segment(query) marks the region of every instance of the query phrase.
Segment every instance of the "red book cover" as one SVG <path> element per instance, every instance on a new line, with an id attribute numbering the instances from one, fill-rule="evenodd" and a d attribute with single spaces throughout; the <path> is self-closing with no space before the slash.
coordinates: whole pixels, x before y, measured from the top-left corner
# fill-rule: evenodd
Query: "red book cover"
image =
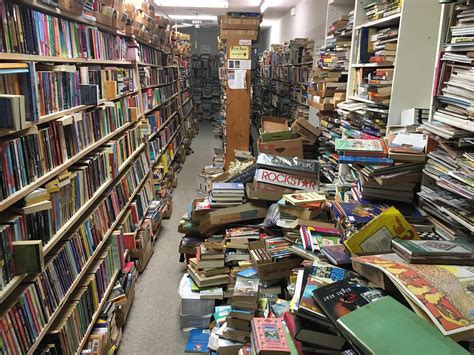
<path id="1" fill-rule="evenodd" d="M 286 325 L 294 343 L 299 355 L 302 355 L 303 353 L 302 343 L 295 338 L 296 336 L 296 328 L 293 317 L 290 312 L 286 312 L 283 316 L 283 318 L 285 321 Z"/>
<path id="2" fill-rule="evenodd" d="M 287 342 L 283 323 L 281 318 L 254 318 L 252 321 L 252 333 L 254 334 L 256 354 L 262 351 L 277 351 L 281 354 L 290 353 L 290 349 Z"/>
<path id="3" fill-rule="evenodd" d="M 128 250 L 135 249 L 135 233 L 123 233 L 124 243 L 124 248 Z"/>

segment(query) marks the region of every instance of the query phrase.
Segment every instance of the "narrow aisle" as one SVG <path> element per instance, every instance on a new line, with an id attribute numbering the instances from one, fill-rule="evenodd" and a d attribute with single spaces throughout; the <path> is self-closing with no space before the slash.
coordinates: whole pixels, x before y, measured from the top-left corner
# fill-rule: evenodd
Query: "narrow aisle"
<path id="1" fill-rule="evenodd" d="M 155 246 L 155 251 L 145 271 L 139 276 L 136 290 L 135 299 L 126 324 L 120 349 L 120 354 L 157 354 L 161 355 L 170 354 L 182 354 L 187 340 L 187 334 L 180 331 L 179 324 L 180 300 L 177 292 L 179 283 L 185 269 L 183 264 L 179 263 L 178 247 L 181 237 L 177 230 L 182 215 L 186 212 L 188 204 L 194 196 L 198 196 L 196 189 L 196 177 L 203 167 L 212 161 L 214 147 L 219 145 L 219 141 L 213 136 L 211 124 L 202 124 L 198 135 L 194 138 L 191 146 L 195 153 L 188 156 L 181 171 L 178 175 L 178 185 L 173 194 L 173 212 L 170 220 L 165 220 Z"/>

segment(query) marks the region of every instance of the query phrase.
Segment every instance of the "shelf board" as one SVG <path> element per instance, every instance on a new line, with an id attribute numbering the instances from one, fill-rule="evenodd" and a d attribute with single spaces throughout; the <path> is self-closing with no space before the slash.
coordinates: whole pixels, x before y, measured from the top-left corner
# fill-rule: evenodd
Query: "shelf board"
<path id="1" fill-rule="evenodd" d="M 378 68 L 376 67 L 383 68 L 387 68 L 394 67 L 394 64 L 392 63 L 383 64 L 375 63 L 361 63 L 359 64 L 352 64 L 351 67 L 354 68 Z"/>
<path id="2" fill-rule="evenodd" d="M 0 293 L 0 304 L 4 304 L 3 303 L 8 296 L 17 288 L 26 277 L 26 273 L 25 275 L 17 275 L 13 277 L 10 281 Z"/>
<path id="3" fill-rule="evenodd" d="M 81 341 L 77 350 L 76 351 L 76 355 L 80 355 L 95 324 L 100 314 L 103 307 L 106 303 L 110 294 L 114 287 L 120 270 L 117 270 L 111 279 L 111 281 L 106 290 L 101 301 L 100 302 L 96 311 L 93 315 L 91 320 L 82 340 Z"/>
<path id="4" fill-rule="evenodd" d="M 391 25 L 395 24 L 399 22 L 401 16 L 401 12 L 376 20 L 367 22 L 360 25 L 355 26 L 355 29 L 360 29 L 365 27 L 369 27 L 380 28 L 387 27 Z"/>
<path id="5" fill-rule="evenodd" d="M 89 259 L 83 267 L 57 308 L 53 313 L 45 326 L 41 331 L 37 338 L 27 353 L 33 355 L 36 349 L 40 344 L 42 339 L 47 333 L 55 320 L 61 312 L 70 297 L 87 273 L 93 262 L 100 253 L 107 242 L 110 236 L 116 228 L 122 221 L 128 208 L 137 194 L 143 187 L 146 181 L 149 179 L 151 170 L 150 170 L 132 194 L 130 198 L 109 229 L 102 240 L 98 245 Z"/>
<path id="6" fill-rule="evenodd" d="M 336 6 L 340 5 L 345 6 L 350 5 L 354 6 L 354 0 L 329 0 L 328 5 L 332 5 Z"/>
<path id="7" fill-rule="evenodd" d="M 0 53 L 0 60 L 24 61 L 43 62 L 71 63 L 90 64 L 118 65 L 131 65 L 134 63 L 129 61 L 123 60 L 104 60 L 100 59 L 78 58 L 67 58 L 52 56 L 45 56 L 28 54 L 10 53 Z"/>
<path id="8" fill-rule="evenodd" d="M 150 109 L 149 109 L 142 114 L 138 117 L 139 119 L 146 116 L 148 114 L 154 111 L 160 107 L 161 106 L 165 104 L 175 98 L 179 93 L 178 92 L 176 93 L 166 100 L 162 102 Z"/>
<path id="9" fill-rule="evenodd" d="M 154 88 L 167 86 L 172 84 L 178 81 L 180 79 L 176 79 L 176 80 L 166 83 L 152 85 L 139 88 L 142 90 L 152 89 Z"/>
<path id="10" fill-rule="evenodd" d="M 122 176 L 129 164 L 142 152 L 145 147 L 143 142 L 130 156 L 120 167 L 117 175 L 101 185 L 91 198 L 82 206 L 75 213 L 57 232 L 44 247 L 43 250 L 44 255 L 48 254 L 54 247 L 63 237 L 67 233 L 71 227 L 85 217 L 89 217 L 90 213 L 85 216 L 84 217 L 84 213 L 91 207 L 95 204 L 99 204 L 99 197 L 112 186 L 115 186 Z"/>
<path id="11" fill-rule="evenodd" d="M 40 177 L 35 181 L 12 194 L 0 202 L 0 212 L 4 211 L 7 208 L 27 195 L 35 189 L 41 186 L 73 164 L 77 162 L 85 156 L 100 146 L 127 129 L 135 122 L 128 122 L 122 126 L 80 152 L 59 166 L 56 167 Z"/>

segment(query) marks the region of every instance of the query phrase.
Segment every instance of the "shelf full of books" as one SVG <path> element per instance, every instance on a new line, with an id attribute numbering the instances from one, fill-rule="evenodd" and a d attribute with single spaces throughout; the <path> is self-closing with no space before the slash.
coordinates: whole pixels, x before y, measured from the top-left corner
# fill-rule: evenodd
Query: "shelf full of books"
<path id="1" fill-rule="evenodd" d="M 441 54 L 437 68 L 438 72 L 434 84 L 434 99 L 431 119 L 423 124 L 422 129 L 433 141 L 434 148 L 428 153 L 428 159 L 423 171 L 423 185 L 419 193 L 420 203 L 423 209 L 428 213 L 430 222 L 434 225 L 437 233 L 448 239 L 464 239 L 472 241 L 472 234 L 474 230 L 474 225 L 472 221 L 472 202 L 474 198 L 472 178 L 473 174 L 474 160 L 472 153 L 474 130 L 471 111 L 473 103 L 470 92 L 470 82 L 472 78 L 473 62 L 471 58 L 474 39 L 474 31 L 465 23 L 471 23 L 474 19 L 472 13 L 474 6 L 466 1 L 457 1 L 452 4 L 442 5 L 443 17 L 441 23 L 444 28 L 449 27 L 446 37 L 440 39 L 440 48 Z"/>
<path id="2" fill-rule="evenodd" d="M 347 95 L 348 99 L 361 104 L 359 110 L 376 107 L 383 116 L 379 125 L 382 130 L 387 126 L 399 125 L 401 121 L 401 112 L 406 109 L 417 108 L 429 108 L 431 93 L 429 89 L 433 80 L 433 70 L 437 47 L 438 27 L 441 12 L 436 3 L 428 0 L 417 1 L 413 0 L 401 1 L 397 0 L 381 2 L 365 0 L 356 2 L 354 13 L 354 34 L 352 40 Z M 418 20 L 421 17 L 431 18 L 429 22 L 421 26 Z"/>
<path id="3" fill-rule="evenodd" d="M 327 34 L 324 45 L 320 49 L 315 61 L 318 65 L 313 70 L 311 86 L 309 90 L 309 101 L 311 115 L 318 118 L 322 132 L 319 138 L 319 158 L 321 169 L 321 176 L 322 181 L 333 183 L 338 182 L 338 156 L 335 150 L 335 140 L 342 137 L 341 118 L 337 112 L 337 104 L 345 100 L 351 43 L 354 21 L 354 2 L 341 4 L 328 4 L 327 25 Z"/>
<path id="4" fill-rule="evenodd" d="M 297 38 L 284 45 L 272 45 L 271 49 L 265 51 L 260 54 L 257 66 L 256 81 L 254 85 L 254 90 L 253 100 L 254 110 L 262 114 L 284 117 L 290 120 L 295 120 L 299 117 L 306 117 L 308 112 L 307 95 L 307 87 L 312 73 L 314 49 L 314 41 L 306 38 Z"/>
<path id="5" fill-rule="evenodd" d="M 11 353 L 33 353 L 46 344 L 55 343 L 63 353 L 80 353 L 121 268 L 112 259 L 116 258 L 114 233 L 133 209 L 140 218 L 147 214 L 149 202 L 153 199 L 152 164 L 143 126 L 145 118 L 154 114 L 153 133 L 158 137 L 161 132 L 167 130 L 167 152 L 170 162 L 175 161 L 177 147 L 184 143 L 189 124 L 183 119 L 191 117 L 192 99 L 183 105 L 179 92 L 180 69 L 173 65 L 176 59 L 164 28 L 165 21 L 154 15 L 153 5 L 145 1 L 140 9 L 132 8 L 137 18 L 146 18 L 150 23 L 140 25 L 133 21 L 122 30 L 101 23 L 106 20 L 99 15 L 94 23 L 87 3 L 84 8 L 56 9 L 47 4 L 34 1 L 4 2 L 0 6 L 0 16 L 4 24 L 0 31 L 0 97 L 2 109 L 0 123 L 0 168 L 2 172 L 0 180 L 0 265 L 0 318 L 3 326 L 13 330 L 2 340 Z M 115 13 L 126 13 L 131 7 L 120 1 L 110 1 L 110 6 L 99 1 L 98 12 L 106 8 Z M 80 319 L 81 327 L 72 333 L 69 326 Z M 135 26 L 145 33 L 133 33 Z M 186 117 L 179 119 L 180 113 L 185 109 Z M 186 59 L 181 57 L 179 64 L 186 65 Z"/>

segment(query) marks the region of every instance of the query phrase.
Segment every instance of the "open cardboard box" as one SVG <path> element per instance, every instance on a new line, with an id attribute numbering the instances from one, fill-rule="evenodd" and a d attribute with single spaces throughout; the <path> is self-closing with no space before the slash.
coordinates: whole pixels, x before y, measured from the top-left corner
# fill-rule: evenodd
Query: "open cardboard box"
<path id="1" fill-rule="evenodd" d="M 298 138 L 278 141 L 262 142 L 260 136 L 257 141 L 257 148 L 259 153 L 266 153 L 272 155 L 280 156 L 285 157 L 292 157 L 303 158 L 303 138 Z"/>
<path id="2" fill-rule="evenodd" d="M 261 219 L 265 218 L 267 212 L 266 208 L 256 206 L 251 203 L 246 203 L 239 206 L 219 209 L 208 213 L 205 218 L 203 218 L 199 226 L 199 231 L 204 234 L 216 229 L 226 224 L 244 221 Z"/>
<path id="3" fill-rule="evenodd" d="M 116 319 L 116 323 L 118 327 L 123 327 L 125 324 L 130 310 L 134 300 L 135 291 L 136 283 L 136 279 L 132 281 L 132 284 L 129 289 L 126 295 L 128 297 L 127 298 L 126 302 L 119 306 L 116 311 L 115 315 Z"/>
<path id="4" fill-rule="evenodd" d="M 259 30 L 261 19 L 262 21 L 262 16 L 254 17 L 243 17 L 223 16 L 219 16 L 218 19 L 219 25 L 221 29 L 236 29 Z"/>
<path id="5" fill-rule="evenodd" d="M 292 133 L 288 126 L 287 120 L 283 118 L 270 116 L 262 116 L 261 120 L 260 137 L 262 142 L 267 142 L 277 140 L 287 140 L 292 138 Z"/>
<path id="6" fill-rule="evenodd" d="M 256 190 L 253 183 L 247 183 L 246 186 L 246 193 L 249 199 L 252 200 L 276 201 L 280 200 L 283 194 L 282 192 L 265 190 Z"/>
<path id="7" fill-rule="evenodd" d="M 299 135 L 306 141 L 312 143 L 314 143 L 321 134 L 321 128 L 317 127 L 313 125 L 307 120 L 303 118 L 298 118 L 300 119 L 295 120 L 292 125 L 291 128 L 295 133 Z"/>

